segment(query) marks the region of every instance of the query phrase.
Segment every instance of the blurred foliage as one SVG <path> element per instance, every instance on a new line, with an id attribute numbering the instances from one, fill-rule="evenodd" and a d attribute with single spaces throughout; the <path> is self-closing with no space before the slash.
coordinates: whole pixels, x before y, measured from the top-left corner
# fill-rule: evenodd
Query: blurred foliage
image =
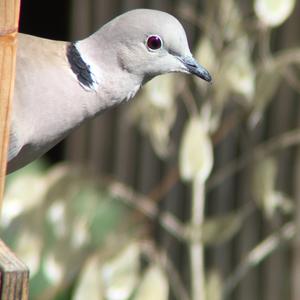
<path id="1" fill-rule="evenodd" d="M 82 168 L 60 165 L 50 169 L 39 161 L 20 171 L 8 176 L 2 223 L 2 237 L 31 268 L 31 299 L 95 299 L 116 300 L 167 299 L 171 288 L 176 299 L 189 300 L 189 287 L 185 287 L 175 269 L 166 262 L 164 254 L 154 246 L 147 233 L 148 225 L 139 205 L 144 202 L 144 213 L 156 217 L 166 230 L 175 228 L 169 232 L 187 245 L 200 242 L 202 246 L 215 246 L 230 239 L 240 232 L 244 221 L 253 209 L 253 204 L 222 216 L 204 217 L 200 224 L 182 223 L 172 215 L 158 215 L 155 204 L 139 199 L 136 207 L 126 200 L 133 192 L 115 194 L 103 178 L 95 179 Z M 251 2 L 251 12 L 244 16 L 241 1 L 235 0 L 210 1 L 206 0 L 199 14 L 187 1 L 182 1 L 178 13 L 196 28 L 200 25 L 202 30 L 200 39 L 195 42 L 194 52 L 196 57 L 213 75 L 213 85 L 208 85 L 195 78 L 189 80 L 173 74 L 154 79 L 146 85 L 132 105 L 128 117 L 149 139 L 158 157 L 167 161 L 176 157 L 178 161 L 180 180 L 198 185 L 204 189 L 213 167 L 213 147 L 217 141 L 223 140 L 234 126 L 246 125 L 252 131 L 262 119 L 265 111 L 274 98 L 282 81 L 293 79 L 298 82 L 293 71 L 290 77 L 284 76 L 286 69 L 299 70 L 300 58 L 300 48 L 272 51 L 270 35 L 288 19 L 295 7 L 296 0 L 255 0 Z M 294 206 L 290 198 L 277 187 L 277 159 L 269 155 L 262 160 L 253 160 L 252 189 L 256 207 L 261 210 L 268 222 L 278 214 L 291 219 Z M 206 300 L 221 300 L 224 280 L 218 270 L 205 273 Z M 188 112 L 178 150 L 172 132 L 178 113 L 178 101 L 182 101 Z M 264 259 L 275 247 L 263 247 L 264 251 L 255 251 L 255 262 Z M 229 122 L 224 112 L 228 106 L 234 107 L 234 113 L 238 112 L 237 121 L 229 114 Z M 190 201 L 195 204 L 202 200 L 202 214 L 205 199 L 194 195 Z M 246 274 L 240 271 L 233 275 L 235 284 Z M 242 263 L 242 270 L 246 270 L 255 265 L 246 262 Z M 286 240 L 292 236 L 289 231 Z M 146 256 L 147 263 L 141 263 Z M 258 244 L 255 250 L 262 249 Z"/>
<path id="2" fill-rule="evenodd" d="M 206 126 L 201 118 L 191 118 L 187 124 L 183 135 L 183 139 L 181 145 L 179 160 L 180 171 L 182 179 L 187 180 L 191 180 L 195 178 L 203 182 L 205 182 L 211 171 L 213 163 L 213 150 Z"/>
<path id="3" fill-rule="evenodd" d="M 103 295 L 111 294 L 114 282 L 122 279 L 117 272 L 125 272 L 126 286 L 122 289 L 123 293 L 130 280 L 128 276 L 129 269 L 134 268 L 131 282 L 139 275 L 137 248 L 131 251 L 133 256 L 131 263 L 127 254 L 123 261 L 115 262 L 117 270 L 113 271 L 113 265 L 103 265 L 103 262 L 118 254 L 119 250 L 134 242 L 143 230 L 143 223 L 132 215 L 132 211 L 107 190 L 104 186 L 87 175 L 82 169 L 61 165 L 45 171 L 38 161 L 20 171 L 8 176 L 8 178 L 3 215 L 2 237 L 29 266 L 31 278 L 31 299 L 55 299 L 67 287 L 71 287 L 79 275 L 80 280 L 74 298 L 80 291 L 80 284 L 84 284 L 91 275 L 100 284 L 103 276 Z M 104 299 L 127 299 L 128 297 L 110 297 Z M 137 284 L 131 284 L 131 291 Z M 98 276 L 92 272 L 96 272 Z"/>
<path id="4" fill-rule="evenodd" d="M 175 101 L 176 97 L 175 92 L 175 79 L 173 75 L 167 74 L 168 75 L 157 77 L 155 78 L 146 85 L 143 89 L 143 93 L 138 96 L 142 99 L 136 101 L 134 108 L 130 112 L 130 118 L 131 122 L 138 123 L 144 134 L 148 136 L 156 152 L 159 157 L 166 158 L 172 150 L 172 147 L 170 137 L 170 132 L 174 123 L 176 115 L 176 108 Z"/>
<path id="5" fill-rule="evenodd" d="M 276 189 L 277 167 L 277 161 L 273 158 L 266 158 L 266 159 L 258 163 L 255 167 L 253 175 L 253 190 L 254 198 L 258 206 L 262 209 L 264 214 L 269 218 L 273 218 L 278 210 L 284 214 L 291 214 L 294 209 L 294 203 L 284 193 Z"/>

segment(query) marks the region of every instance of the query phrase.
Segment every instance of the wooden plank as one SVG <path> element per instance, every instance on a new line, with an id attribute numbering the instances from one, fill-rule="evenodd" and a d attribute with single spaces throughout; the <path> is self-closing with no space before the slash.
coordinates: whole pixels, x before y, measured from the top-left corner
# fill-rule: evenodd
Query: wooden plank
<path id="1" fill-rule="evenodd" d="M 16 61 L 16 51 L 18 24 L 20 4 L 20 0 L 0 0 L 0 212 L 2 207 L 6 169 L 7 154 L 9 139 L 9 127 L 12 104 L 12 100 L 14 88 L 15 69 Z M 20 261 L 12 251 L 0 240 L 0 296 L 1 300 L 28 300 L 28 292 L 29 272 L 24 263 Z"/>
<path id="2" fill-rule="evenodd" d="M 6 169 L 7 152 L 9 139 L 9 124 L 11 108 L 11 100 L 13 95 L 15 71 L 16 55 L 16 40 L 17 36 L 20 0 L 0 0 L 0 88 L 0 161 L 0 209 L 1 211 Z"/>
<path id="3" fill-rule="evenodd" d="M 0 270 L 1 274 L 0 279 L 0 290 L 1 300 L 27 300 L 28 298 L 29 272 L 25 264 L 19 260 L 13 252 L 0 240 Z"/>

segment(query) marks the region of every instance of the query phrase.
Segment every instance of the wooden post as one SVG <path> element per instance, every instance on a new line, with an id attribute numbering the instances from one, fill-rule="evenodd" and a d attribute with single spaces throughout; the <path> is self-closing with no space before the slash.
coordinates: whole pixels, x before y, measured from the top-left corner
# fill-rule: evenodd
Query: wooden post
<path id="1" fill-rule="evenodd" d="M 7 154 L 9 139 L 9 127 L 12 104 L 14 85 L 16 58 L 16 49 L 18 25 L 20 5 L 20 0 L 0 0 L 0 212 L 2 207 L 6 169 Z M 27 268 L 11 251 L 0 239 L 0 300 L 28 300 L 28 290 L 29 272 Z"/>
<path id="2" fill-rule="evenodd" d="M 15 73 L 16 51 L 16 42 L 18 26 L 19 10 L 20 5 L 19 0 L 0 0 L 0 209 L 1 211 L 6 169 L 6 164 L 9 135 L 9 124 L 11 108 L 11 102 L 13 94 Z"/>

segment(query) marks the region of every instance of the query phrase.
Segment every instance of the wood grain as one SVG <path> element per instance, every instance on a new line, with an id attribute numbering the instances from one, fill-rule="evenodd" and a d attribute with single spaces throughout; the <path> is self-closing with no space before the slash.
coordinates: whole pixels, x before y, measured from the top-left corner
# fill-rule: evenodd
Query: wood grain
<path id="1" fill-rule="evenodd" d="M 9 126 L 12 107 L 12 100 L 14 88 L 15 69 L 16 61 L 17 36 L 20 2 L 20 0 L 0 0 L 0 212 L 2 207 L 6 169 L 7 153 L 9 141 Z M 0 239 L 0 300 L 28 300 L 28 292 L 29 272 L 25 264 L 19 260 L 13 252 Z"/>
<path id="2" fill-rule="evenodd" d="M 0 0 L 0 209 L 1 211 L 6 169 L 7 152 L 9 140 L 9 125 L 14 85 L 16 54 L 16 45 L 18 24 L 20 1 L 18 0 Z"/>
<path id="3" fill-rule="evenodd" d="M 28 298 L 29 272 L 25 264 L 19 260 L 13 252 L 0 240 L 0 286 L 0 290 L 1 300 L 27 300 Z"/>

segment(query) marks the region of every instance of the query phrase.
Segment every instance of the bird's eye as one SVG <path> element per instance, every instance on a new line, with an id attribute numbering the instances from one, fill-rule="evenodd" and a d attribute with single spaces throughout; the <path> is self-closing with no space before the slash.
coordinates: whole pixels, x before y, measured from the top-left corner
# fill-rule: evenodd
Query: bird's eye
<path id="1" fill-rule="evenodd" d="M 149 36 L 146 43 L 148 48 L 148 49 L 153 50 L 157 50 L 161 48 L 162 46 L 162 41 L 160 37 L 156 35 L 153 35 Z"/>

